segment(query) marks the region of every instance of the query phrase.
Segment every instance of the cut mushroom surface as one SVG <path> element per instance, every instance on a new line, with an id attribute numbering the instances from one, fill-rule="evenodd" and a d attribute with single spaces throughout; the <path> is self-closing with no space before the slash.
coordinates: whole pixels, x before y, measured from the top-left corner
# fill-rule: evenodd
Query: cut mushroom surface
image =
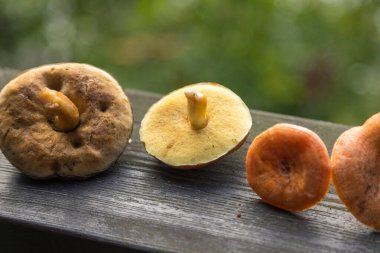
<path id="1" fill-rule="evenodd" d="M 150 108 L 142 121 L 140 131 L 140 139 L 144 144 L 147 152 L 168 165 L 179 168 L 194 168 L 204 166 L 224 156 L 239 147 L 245 140 L 252 126 L 252 120 L 249 110 L 240 97 L 227 88 L 223 86 L 213 83 L 201 83 L 190 85 L 174 91 L 164 97 Z"/>

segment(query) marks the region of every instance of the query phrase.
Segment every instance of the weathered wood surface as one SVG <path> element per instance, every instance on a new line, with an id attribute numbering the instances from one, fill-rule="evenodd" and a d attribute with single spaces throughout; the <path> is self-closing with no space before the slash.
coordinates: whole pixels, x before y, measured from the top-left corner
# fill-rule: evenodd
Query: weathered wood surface
<path id="1" fill-rule="evenodd" d="M 288 213 L 264 204 L 251 190 L 246 183 L 244 162 L 247 149 L 254 136 L 277 122 L 287 122 L 301 125 L 316 131 L 325 142 L 330 152 L 336 137 L 348 127 L 335 124 L 257 111 L 252 111 L 253 121 L 253 130 L 247 141 L 241 149 L 212 166 L 201 170 L 187 171 L 174 170 L 163 165 L 147 154 L 139 141 L 138 134 L 140 121 L 150 105 L 159 99 L 159 95 L 130 90 L 128 93 L 134 109 L 135 121 L 132 145 L 128 146 L 118 162 L 108 171 L 89 180 L 69 182 L 56 180 L 41 182 L 28 179 L 9 164 L 1 153 L 0 158 L 0 221 L 6 222 L 10 227 L 27 226 L 31 229 L 46 229 L 50 234 L 83 238 L 90 242 L 100 242 L 128 249 L 159 252 L 338 252 L 380 252 L 380 234 L 374 232 L 356 221 L 341 203 L 330 186 L 329 193 L 322 203 L 308 211 L 300 213 Z M 0 83 L 3 84 L 15 73 L 11 71 L 0 71 Z"/>

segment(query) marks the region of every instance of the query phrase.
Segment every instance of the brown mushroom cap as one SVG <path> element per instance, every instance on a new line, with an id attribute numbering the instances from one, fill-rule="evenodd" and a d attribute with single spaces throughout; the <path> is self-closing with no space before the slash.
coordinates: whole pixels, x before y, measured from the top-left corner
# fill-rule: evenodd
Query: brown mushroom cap
<path id="1" fill-rule="evenodd" d="M 75 178 L 85 178 L 105 170 L 116 160 L 124 149 L 131 135 L 133 120 L 130 103 L 117 81 L 107 73 L 102 70 L 86 64 L 64 63 L 43 66 L 26 71 L 8 83 L 0 93 L 0 148 L 9 161 L 28 176 L 41 179 L 54 177 Z M 80 124 L 74 129 L 67 132 L 57 131 L 52 124 L 50 116 L 46 113 L 47 108 L 41 101 L 40 92 L 46 88 L 58 91 L 71 100 L 78 110 L 80 115 Z"/>
<path id="2" fill-rule="evenodd" d="M 200 83 L 181 88 L 172 92 L 153 105 L 146 114 L 141 124 L 140 133 L 140 139 L 145 145 L 147 152 L 168 165 L 173 167 L 186 169 L 189 168 L 201 167 L 224 156 L 230 152 L 238 148 L 245 140 L 252 126 L 252 121 L 249 109 L 239 97 L 229 89 L 217 84 L 211 83 Z M 193 129 L 189 121 L 187 109 L 187 100 L 185 94 L 189 89 L 203 93 L 207 98 L 207 109 L 208 123 L 206 127 L 198 130 Z"/>
<path id="3" fill-rule="evenodd" d="M 363 126 L 351 128 L 343 133 L 337 140 L 334 146 L 331 159 L 333 171 L 333 182 L 338 196 L 352 214 L 361 222 L 380 231 L 380 136 L 380 113 L 373 116 L 365 122 Z"/>

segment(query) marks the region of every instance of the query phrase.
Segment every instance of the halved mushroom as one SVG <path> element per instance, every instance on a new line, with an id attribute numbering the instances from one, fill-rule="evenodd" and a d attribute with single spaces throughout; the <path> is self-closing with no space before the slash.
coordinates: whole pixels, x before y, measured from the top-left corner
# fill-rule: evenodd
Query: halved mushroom
<path id="1" fill-rule="evenodd" d="M 145 145 L 147 152 L 166 164 L 172 167 L 183 169 L 199 168 L 209 164 L 232 152 L 240 147 L 244 142 L 252 126 L 252 119 L 249 110 L 241 98 L 229 89 L 218 84 L 214 83 L 200 83 L 187 86 L 172 92 L 153 105 L 146 114 L 141 124 L 140 133 L 140 139 Z"/>

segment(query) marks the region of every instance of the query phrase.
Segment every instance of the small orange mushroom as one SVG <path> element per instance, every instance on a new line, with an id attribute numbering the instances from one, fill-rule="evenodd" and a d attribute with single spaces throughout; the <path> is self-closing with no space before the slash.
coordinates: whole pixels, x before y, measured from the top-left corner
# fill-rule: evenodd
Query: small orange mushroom
<path id="1" fill-rule="evenodd" d="M 289 211 L 301 211 L 310 208 L 319 202 L 326 194 L 328 190 L 331 174 L 329 156 L 326 148 L 322 140 L 312 131 L 303 127 L 289 124 L 277 124 L 257 136 L 252 143 L 247 153 L 246 160 L 246 170 L 248 183 L 251 187 L 262 199 L 265 202 L 276 207 Z"/>

